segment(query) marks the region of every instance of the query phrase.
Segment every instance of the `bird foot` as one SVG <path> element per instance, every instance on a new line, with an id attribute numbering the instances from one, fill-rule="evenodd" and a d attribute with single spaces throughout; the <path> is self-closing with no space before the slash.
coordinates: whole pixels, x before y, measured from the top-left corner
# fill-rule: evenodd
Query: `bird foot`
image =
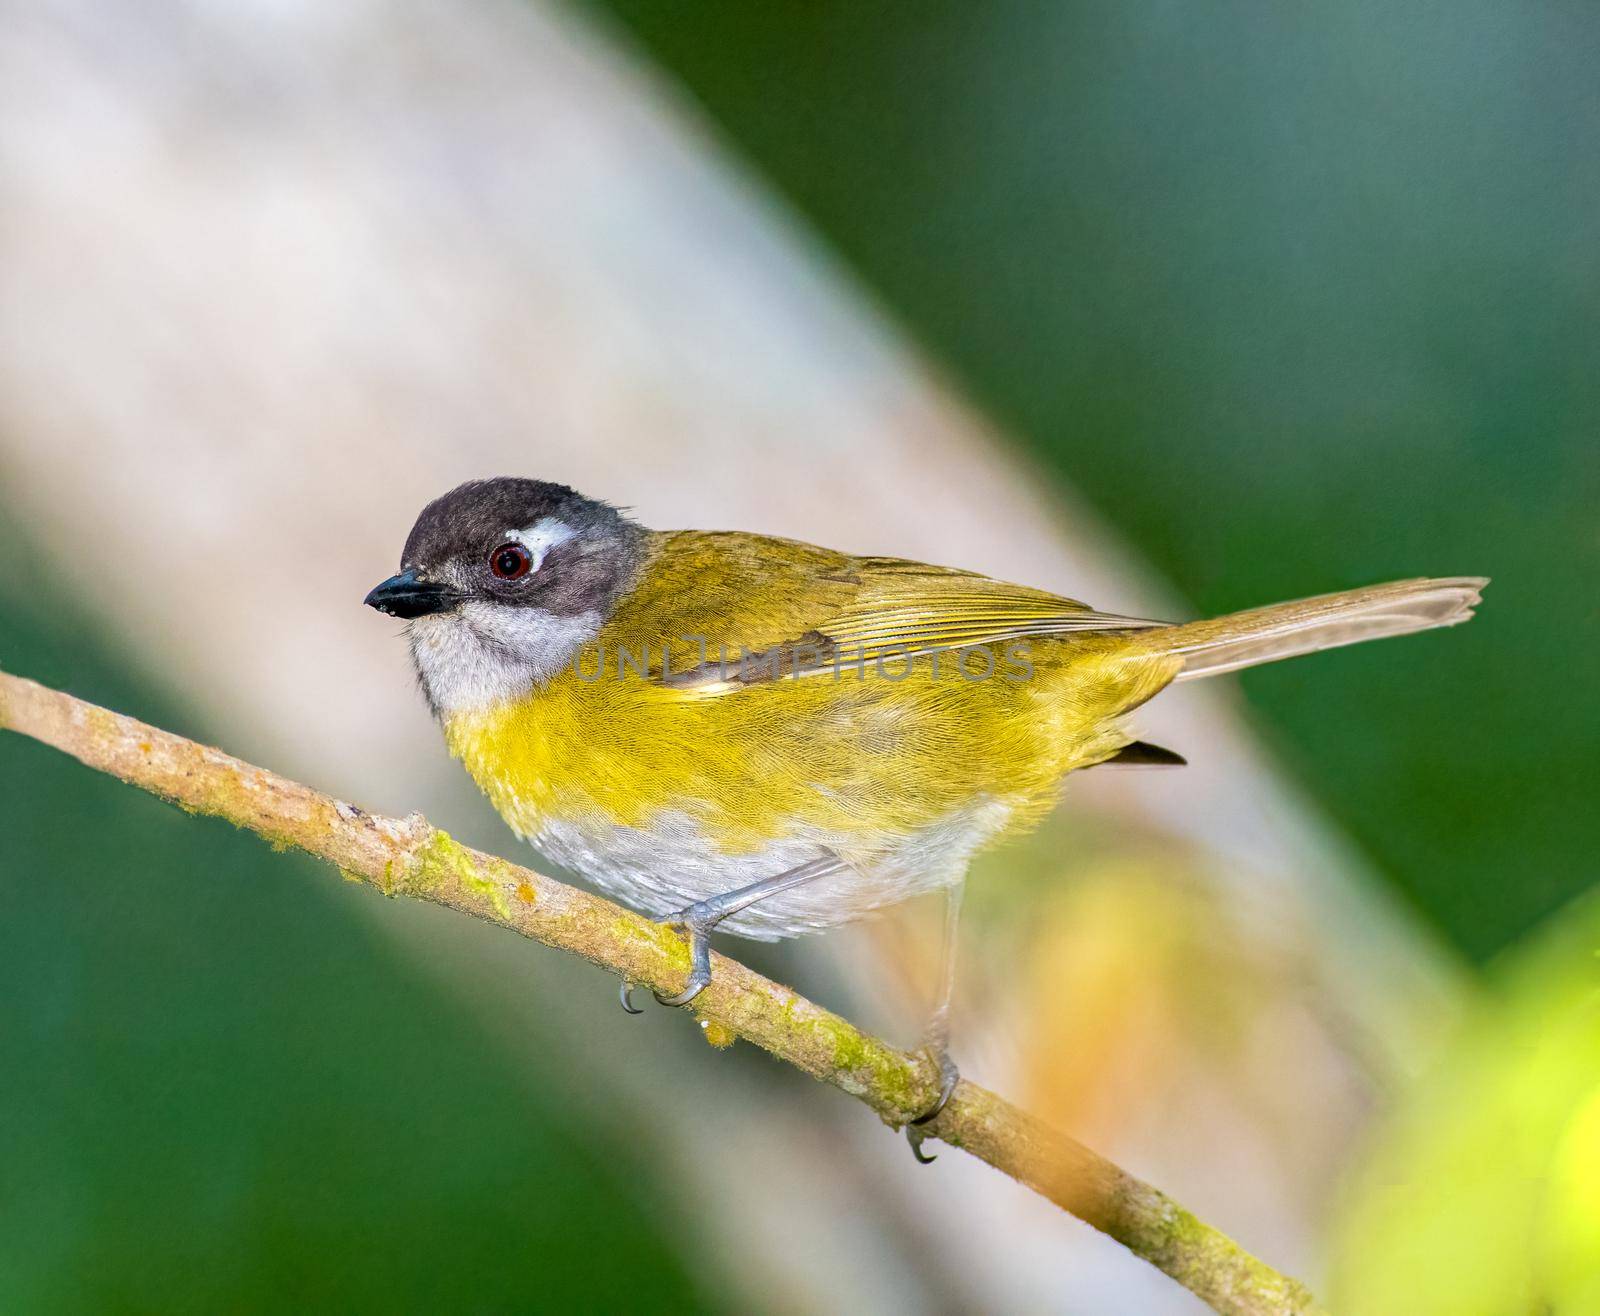
<path id="1" fill-rule="evenodd" d="M 720 919 L 705 908 L 706 902 L 699 902 L 655 921 L 682 930 L 687 937 L 691 959 L 690 971 L 684 990 L 668 997 L 652 990 L 656 1001 L 664 1006 L 680 1007 L 691 1003 L 711 982 L 710 933 Z M 631 1015 L 644 1013 L 631 1000 L 632 984 L 624 980 L 620 989 L 620 999 L 623 1010 Z"/>
<path id="2" fill-rule="evenodd" d="M 914 1157 L 920 1164 L 930 1164 L 937 1159 L 937 1155 L 923 1154 L 922 1145 L 927 1136 L 923 1129 L 940 1115 L 948 1103 L 960 1079 L 959 1070 L 946 1051 L 941 1049 L 936 1052 L 930 1050 L 927 1054 L 938 1070 L 941 1082 L 940 1092 L 934 1104 L 926 1112 L 906 1123 L 905 1132 Z"/>

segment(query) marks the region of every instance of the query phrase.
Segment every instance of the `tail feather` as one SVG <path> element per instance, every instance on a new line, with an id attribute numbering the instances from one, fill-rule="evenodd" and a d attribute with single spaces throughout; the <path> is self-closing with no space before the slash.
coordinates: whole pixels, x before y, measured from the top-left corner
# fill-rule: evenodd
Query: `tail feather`
<path id="1" fill-rule="evenodd" d="M 1162 655 L 1181 656 L 1184 666 L 1174 679 L 1179 681 L 1209 676 L 1342 645 L 1459 624 L 1471 618 L 1487 578 L 1461 577 L 1400 581 L 1274 605 L 1145 633 L 1139 638 Z"/>

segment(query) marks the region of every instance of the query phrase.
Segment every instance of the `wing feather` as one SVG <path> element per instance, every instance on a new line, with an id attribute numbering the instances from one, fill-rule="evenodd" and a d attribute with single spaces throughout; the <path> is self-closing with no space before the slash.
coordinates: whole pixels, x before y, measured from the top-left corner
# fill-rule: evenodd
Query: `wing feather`
<path id="1" fill-rule="evenodd" d="M 751 649 L 730 649 L 722 660 L 657 675 L 664 685 L 716 695 L 782 677 L 823 674 L 880 660 L 904 659 L 973 646 L 1086 632 L 1144 630 L 1168 623 L 1096 611 L 1075 600 L 961 571 L 893 558 L 849 556 L 754 536 L 682 532 L 669 537 L 682 562 L 697 564 L 692 574 L 667 563 L 669 577 L 715 573 L 719 580 L 718 601 L 732 610 L 698 632 L 734 643 L 769 630 L 779 616 L 785 629 Z M 690 594 L 678 594 L 679 609 Z"/>

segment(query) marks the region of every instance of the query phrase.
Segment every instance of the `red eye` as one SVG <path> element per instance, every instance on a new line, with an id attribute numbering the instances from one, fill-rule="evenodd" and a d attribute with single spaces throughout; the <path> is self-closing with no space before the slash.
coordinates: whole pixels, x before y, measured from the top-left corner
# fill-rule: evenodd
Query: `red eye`
<path id="1" fill-rule="evenodd" d="M 489 556 L 489 567 L 493 575 L 503 580 L 513 580 L 525 576 L 532 568 L 532 557 L 526 547 L 517 542 L 508 542 L 493 549 Z"/>

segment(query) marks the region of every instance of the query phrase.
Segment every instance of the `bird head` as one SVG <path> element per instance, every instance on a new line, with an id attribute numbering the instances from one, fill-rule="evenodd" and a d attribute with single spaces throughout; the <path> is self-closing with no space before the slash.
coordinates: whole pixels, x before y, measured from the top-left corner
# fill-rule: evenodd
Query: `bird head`
<path id="1" fill-rule="evenodd" d="M 426 505 L 405 541 L 400 571 L 367 593 L 365 604 L 406 622 L 420 682 L 436 714 L 489 706 L 522 696 L 563 667 L 596 633 L 634 578 L 642 557 L 645 531 L 616 509 L 559 484 L 530 479 L 504 477 L 466 482 Z"/>

